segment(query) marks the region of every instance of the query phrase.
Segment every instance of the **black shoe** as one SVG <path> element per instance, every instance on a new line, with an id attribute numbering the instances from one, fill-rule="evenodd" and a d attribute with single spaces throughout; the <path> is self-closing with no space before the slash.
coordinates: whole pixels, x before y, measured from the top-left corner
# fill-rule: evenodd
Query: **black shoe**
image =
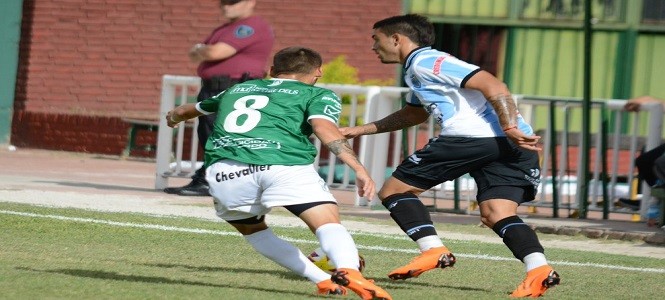
<path id="1" fill-rule="evenodd" d="M 640 209 L 640 206 L 641 200 L 635 200 L 624 198 L 619 198 L 617 202 L 615 202 L 615 206 L 624 207 L 636 211 Z"/>
<path id="2" fill-rule="evenodd" d="M 193 181 L 188 184 L 184 186 L 180 187 L 170 188 L 165 188 L 163 192 L 170 194 L 175 194 L 183 196 L 210 196 L 209 191 L 209 187 L 206 183 L 202 183 Z"/>

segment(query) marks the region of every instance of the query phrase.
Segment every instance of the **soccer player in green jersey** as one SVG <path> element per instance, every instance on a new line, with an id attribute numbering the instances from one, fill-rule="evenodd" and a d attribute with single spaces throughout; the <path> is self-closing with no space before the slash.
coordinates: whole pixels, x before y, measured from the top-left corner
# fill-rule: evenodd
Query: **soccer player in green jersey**
<path id="1" fill-rule="evenodd" d="M 359 195 L 372 199 L 375 193 L 375 184 L 351 147 L 336 125 L 342 108 L 339 97 L 330 90 L 313 86 L 321 75 L 322 58 L 316 51 L 301 47 L 288 47 L 275 54 L 270 72 L 271 78 L 247 81 L 233 86 L 218 95 L 195 104 L 184 104 L 167 113 L 166 119 L 169 126 L 174 127 L 182 121 L 206 114 L 217 113 L 213 133 L 206 143 L 205 152 L 206 177 L 218 216 L 236 228 L 257 251 L 268 258 L 317 284 L 318 294 L 346 294 L 346 286 L 364 299 L 392 299 L 388 293 L 363 277 L 359 270 L 358 250 L 352 237 L 341 223 L 337 203 L 325 183 L 315 170 L 313 164 L 317 151 L 308 138 L 313 133 L 334 154 L 355 171 Z M 304 221 L 316 235 L 322 249 L 337 268 L 331 276 L 314 265 L 298 248 L 276 236 L 265 223 L 265 216 L 273 207 L 283 207 Z"/>

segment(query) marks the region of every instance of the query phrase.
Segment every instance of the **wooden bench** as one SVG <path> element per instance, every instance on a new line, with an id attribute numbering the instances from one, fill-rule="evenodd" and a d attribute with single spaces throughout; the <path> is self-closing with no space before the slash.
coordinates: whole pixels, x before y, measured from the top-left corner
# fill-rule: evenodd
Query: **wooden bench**
<path id="1" fill-rule="evenodd" d="M 156 151 L 156 144 L 140 145 L 136 145 L 136 137 L 138 132 L 142 130 L 152 132 L 158 132 L 160 120 L 156 119 L 146 119 L 126 118 L 122 118 L 122 120 L 130 125 L 128 132 L 128 136 L 126 145 L 121 155 L 121 157 L 125 158 L 130 156 L 132 150 L 139 149 L 147 151 Z M 193 124 L 192 120 L 185 123 L 186 128 L 192 128 Z"/>
<path id="2" fill-rule="evenodd" d="M 152 151 L 156 150 L 156 144 L 142 145 L 136 145 L 136 137 L 137 133 L 141 130 L 152 132 L 158 131 L 159 125 L 159 120 L 153 119 L 145 119 L 123 118 L 122 120 L 130 125 L 128 132 L 128 139 L 124 150 L 121 155 L 123 157 L 129 157 L 132 150 L 136 149 L 140 149 L 148 151 Z"/>

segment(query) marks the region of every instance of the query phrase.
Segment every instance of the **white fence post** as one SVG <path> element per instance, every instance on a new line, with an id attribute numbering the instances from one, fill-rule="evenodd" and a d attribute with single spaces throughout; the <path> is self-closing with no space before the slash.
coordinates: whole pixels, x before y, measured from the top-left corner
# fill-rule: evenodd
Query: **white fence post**
<path id="1" fill-rule="evenodd" d="M 182 177 L 189 176 L 196 168 L 196 155 L 198 148 L 196 129 L 198 123 L 196 120 L 192 123 L 192 142 L 190 164 L 191 173 L 185 174 L 181 174 L 182 146 L 184 139 L 184 132 L 188 126 L 184 123 L 179 126 L 177 138 L 177 152 L 175 157 L 177 164 L 175 172 L 171 170 L 170 164 L 173 151 L 173 129 L 167 126 L 165 115 L 177 105 L 187 103 L 187 97 L 190 89 L 194 89 L 198 90 L 200 87 L 200 78 L 193 76 L 184 76 L 164 75 L 162 81 L 162 88 L 160 104 L 159 125 L 157 140 L 156 163 L 155 189 L 160 190 L 168 186 L 168 177 Z M 180 101 L 176 102 L 176 87 L 180 87 Z"/>
<path id="2" fill-rule="evenodd" d="M 167 126 L 165 118 L 166 114 L 175 106 L 175 86 L 169 84 L 168 79 L 172 75 L 164 75 L 162 81 L 159 121 L 159 126 L 157 140 L 156 163 L 156 170 L 155 189 L 161 190 L 168 186 L 168 177 L 163 175 L 169 170 L 170 157 L 172 152 L 173 136 L 171 128 Z"/>
<path id="3" fill-rule="evenodd" d="M 390 133 L 382 133 L 380 134 L 362 136 L 360 145 L 359 154 L 361 161 L 366 167 L 370 173 L 371 178 L 375 181 L 378 191 L 385 181 L 385 171 L 387 167 L 388 154 L 390 147 Z M 372 86 L 368 88 L 366 107 L 364 114 L 364 121 L 367 123 L 378 120 L 390 114 L 399 108 L 401 96 L 405 89 L 401 88 Z M 381 205 L 378 197 L 368 200 L 356 195 L 355 205 L 370 205 L 368 206 Z"/>

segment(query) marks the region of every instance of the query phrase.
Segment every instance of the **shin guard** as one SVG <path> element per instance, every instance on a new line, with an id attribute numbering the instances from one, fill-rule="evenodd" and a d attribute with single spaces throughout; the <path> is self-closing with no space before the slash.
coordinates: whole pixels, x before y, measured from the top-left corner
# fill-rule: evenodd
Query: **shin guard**
<path id="1" fill-rule="evenodd" d="M 517 216 L 511 216 L 496 222 L 492 229 L 502 238 L 504 243 L 511 251 L 516 258 L 522 261 L 525 256 L 535 252 L 544 253 L 544 249 L 540 243 L 536 234 L 532 229 Z"/>
<path id="2" fill-rule="evenodd" d="M 403 193 L 401 194 L 394 194 L 384 199 L 382 203 L 390 212 L 391 217 L 410 238 L 414 241 L 426 236 L 437 235 L 437 233 L 434 227 L 428 210 L 414 193 Z"/>

